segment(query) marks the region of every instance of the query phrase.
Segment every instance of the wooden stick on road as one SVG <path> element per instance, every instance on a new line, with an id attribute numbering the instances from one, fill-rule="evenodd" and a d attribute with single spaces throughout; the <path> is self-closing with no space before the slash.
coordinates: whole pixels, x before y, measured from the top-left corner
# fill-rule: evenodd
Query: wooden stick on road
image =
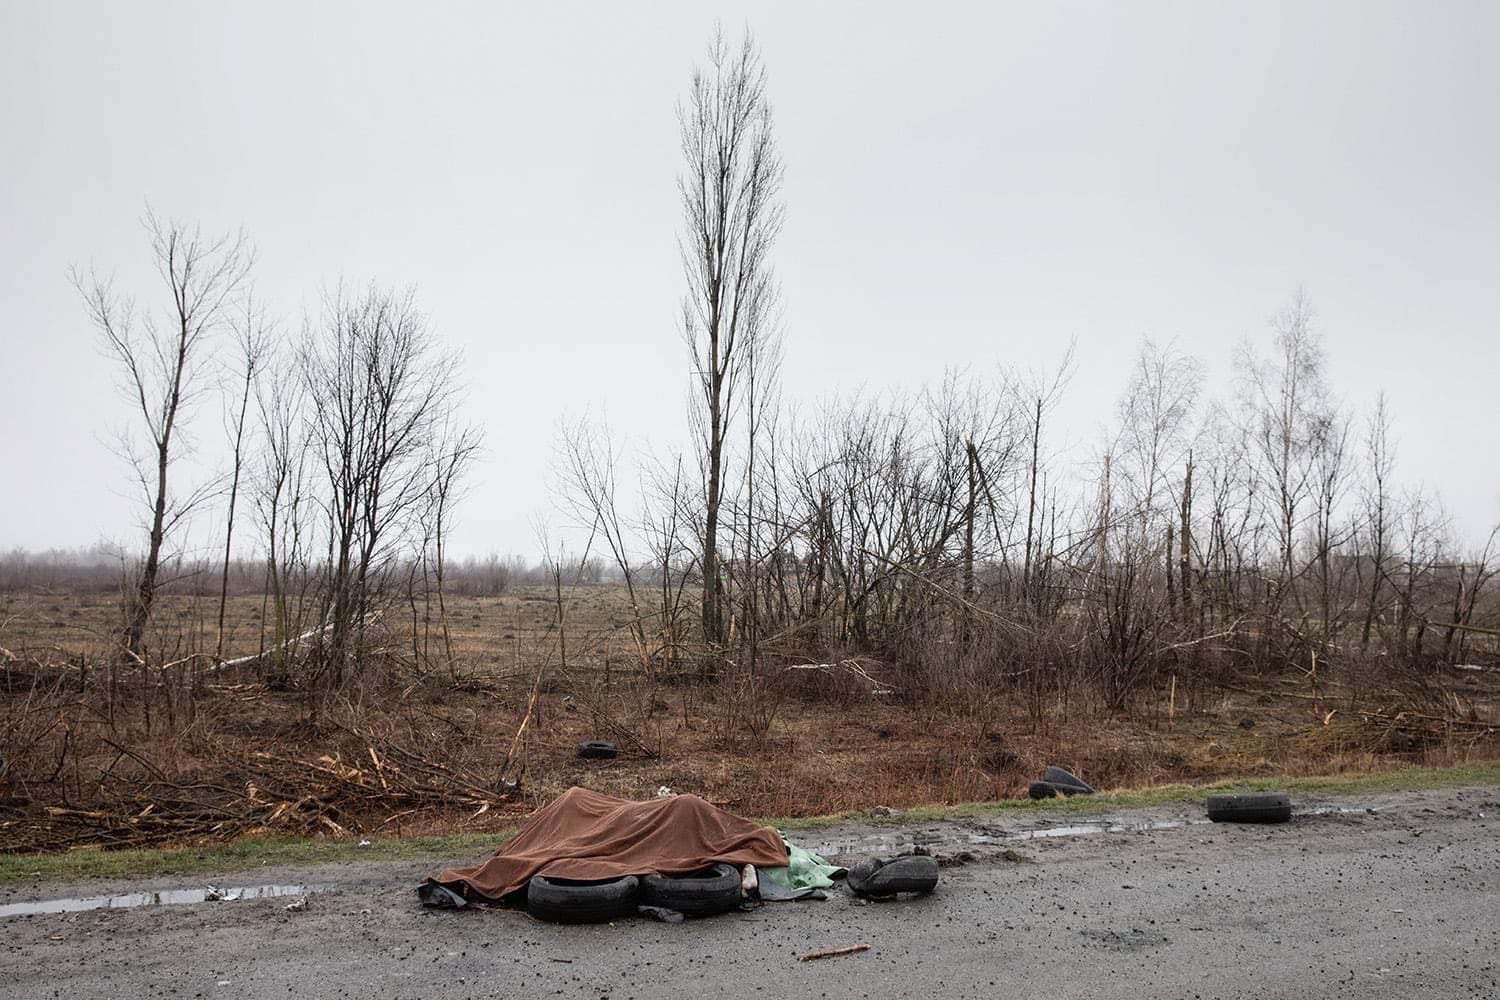
<path id="1" fill-rule="evenodd" d="M 857 953 L 865 951 L 871 947 L 867 942 L 848 946 L 809 952 L 799 956 L 799 961 L 808 961 Z"/>

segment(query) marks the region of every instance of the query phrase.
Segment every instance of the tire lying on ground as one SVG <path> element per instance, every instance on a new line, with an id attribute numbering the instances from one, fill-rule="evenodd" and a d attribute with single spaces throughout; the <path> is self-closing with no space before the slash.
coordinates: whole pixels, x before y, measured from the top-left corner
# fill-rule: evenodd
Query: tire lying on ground
<path id="1" fill-rule="evenodd" d="M 577 754 L 580 758 L 595 759 L 612 759 L 617 757 L 618 751 L 616 744 L 607 741 L 597 740 L 590 740 L 578 744 Z"/>
<path id="2" fill-rule="evenodd" d="M 1045 771 L 1041 781 L 1053 785 L 1064 794 L 1094 794 L 1095 790 L 1068 770 L 1055 766 L 1048 766 Z"/>
<path id="3" fill-rule="evenodd" d="M 933 891 L 940 876 L 937 861 L 930 856 L 910 855 L 887 861 L 877 858 L 866 858 L 849 869 L 846 880 L 850 888 L 858 895 L 873 897 L 887 897 L 902 893 L 928 893 Z"/>
<path id="4" fill-rule="evenodd" d="M 677 911 L 690 916 L 706 916 L 726 912 L 737 907 L 741 901 L 741 873 L 733 866 L 723 862 L 702 871 L 684 876 L 646 875 L 642 881 L 641 903 Z"/>
<path id="5" fill-rule="evenodd" d="M 1206 801 L 1207 815 L 1210 820 L 1216 822 L 1264 823 L 1279 823 L 1288 821 L 1291 816 L 1291 804 L 1288 795 L 1280 793 L 1240 793 L 1209 796 Z"/>
<path id="6" fill-rule="evenodd" d="M 1045 780 L 1031 781 L 1028 786 L 1028 794 L 1031 799 L 1038 800 L 1062 796 L 1070 796 L 1084 794 L 1094 794 L 1093 789 L 1087 788 Z"/>
<path id="7" fill-rule="evenodd" d="M 581 923 L 602 922 L 634 914 L 641 882 L 635 875 L 607 881 L 583 881 L 533 876 L 527 885 L 527 910 L 533 916 L 546 921 L 561 923 Z"/>
<path id="8" fill-rule="evenodd" d="M 1039 780 L 1028 783 L 1028 796 L 1035 801 L 1059 796 L 1063 793 L 1057 785 L 1047 781 Z"/>

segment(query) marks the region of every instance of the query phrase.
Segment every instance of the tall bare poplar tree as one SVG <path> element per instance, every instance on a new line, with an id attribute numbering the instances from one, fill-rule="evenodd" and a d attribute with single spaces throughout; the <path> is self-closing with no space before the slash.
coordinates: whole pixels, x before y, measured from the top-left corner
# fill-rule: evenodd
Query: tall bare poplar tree
<path id="1" fill-rule="evenodd" d="M 735 51 L 718 34 L 710 45 L 708 67 L 695 71 L 688 99 L 679 109 L 683 172 L 679 179 L 683 219 L 680 247 L 688 288 L 683 305 L 683 333 L 689 346 L 695 382 L 693 415 L 704 481 L 701 549 L 703 635 L 707 643 L 720 643 L 726 637 L 718 552 L 720 519 L 726 480 L 726 445 L 735 416 L 737 397 L 761 342 L 772 335 L 776 288 L 769 255 L 784 218 L 779 195 L 783 169 L 774 138 L 764 66 L 754 40 L 747 36 Z"/>

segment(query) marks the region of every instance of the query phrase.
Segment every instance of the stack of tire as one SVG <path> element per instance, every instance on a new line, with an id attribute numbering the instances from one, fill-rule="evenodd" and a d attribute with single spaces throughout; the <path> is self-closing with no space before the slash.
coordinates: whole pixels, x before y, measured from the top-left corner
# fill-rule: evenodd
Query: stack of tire
<path id="1" fill-rule="evenodd" d="M 637 906 L 646 905 L 679 912 L 687 916 L 709 916 L 734 910 L 741 902 L 740 873 L 732 865 L 720 863 L 695 873 L 673 876 L 650 874 L 643 877 L 631 876 L 605 881 L 582 881 L 536 876 L 529 881 L 527 892 L 527 912 L 539 919 L 561 923 L 589 923 L 610 921 L 635 914 Z"/>

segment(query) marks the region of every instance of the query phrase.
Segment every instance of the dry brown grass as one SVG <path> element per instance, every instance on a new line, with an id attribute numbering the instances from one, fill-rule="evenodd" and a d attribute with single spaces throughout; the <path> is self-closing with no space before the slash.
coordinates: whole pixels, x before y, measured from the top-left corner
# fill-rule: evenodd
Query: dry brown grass
<path id="1" fill-rule="evenodd" d="M 639 799 L 664 786 L 702 796 L 744 814 L 790 816 L 1015 797 L 1047 764 L 1067 765 L 1099 788 L 1134 788 L 1169 782 L 1367 771 L 1402 763 L 1451 764 L 1500 756 L 1500 740 L 1478 728 L 1444 734 L 1422 722 L 1391 725 L 1361 717 L 1333 677 L 1324 688 L 1325 716 L 1316 716 L 1293 681 L 1240 690 L 1197 688 L 1169 720 L 1166 691 L 1143 695 L 1126 715 L 1081 707 L 1036 716 L 1021 697 L 993 699 L 981 712 L 867 693 L 862 686 L 810 680 L 808 674 L 770 675 L 760 693 L 768 726 L 746 727 L 736 691 L 718 681 L 647 679 L 624 639 L 625 601 L 616 587 L 575 588 L 566 612 L 568 664 L 562 665 L 555 601 L 545 588 L 520 588 L 499 598 L 453 598 L 448 606 L 458 663 L 456 684 L 444 667 L 311 714 L 304 693 L 268 691 L 248 668 L 208 677 L 190 725 L 146 732 L 140 715 L 124 710 L 109 725 L 93 696 L 70 690 L 79 658 L 95 664 L 107 657 L 115 608 L 107 598 L 0 593 L 0 645 L 11 649 L 0 719 L 9 719 L 10 802 L 0 807 L 0 851 L 33 848 L 48 827 L 48 809 L 140 810 L 142 799 L 119 791 L 138 787 L 151 767 L 182 785 L 211 786 L 230 798 L 287 778 L 257 754 L 367 768 L 369 746 L 401 746 L 472 780 L 498 784 L 502 765 L 528 707 L 539 668 L 543 679 L 512 776 L 522 781 L 511 803 L 479 813 L 453 806 L 383 807 L 378 800 L 333 803 L 329 815 L 351 833 L 431 834 L 495 829 L 574 784 Z M 168 597 L 157 622 L 187 644 L 208 637 L 214 602 Z M 1500 721 L 1500 676 L 1469 674 L 1443 679 L 1482 723 Z M 260 644 L 260 600 L 232 600 L 230 656 L 252 651 Z M 613 761 L 581 761 L 575 744 L 591 738 L 615 739 L 627 751 Z M 60 721 L 50 729 L 20 722 L 48 712 Z M 636 751 L 621 733 L 631 733 L 651 754 Z"/>

